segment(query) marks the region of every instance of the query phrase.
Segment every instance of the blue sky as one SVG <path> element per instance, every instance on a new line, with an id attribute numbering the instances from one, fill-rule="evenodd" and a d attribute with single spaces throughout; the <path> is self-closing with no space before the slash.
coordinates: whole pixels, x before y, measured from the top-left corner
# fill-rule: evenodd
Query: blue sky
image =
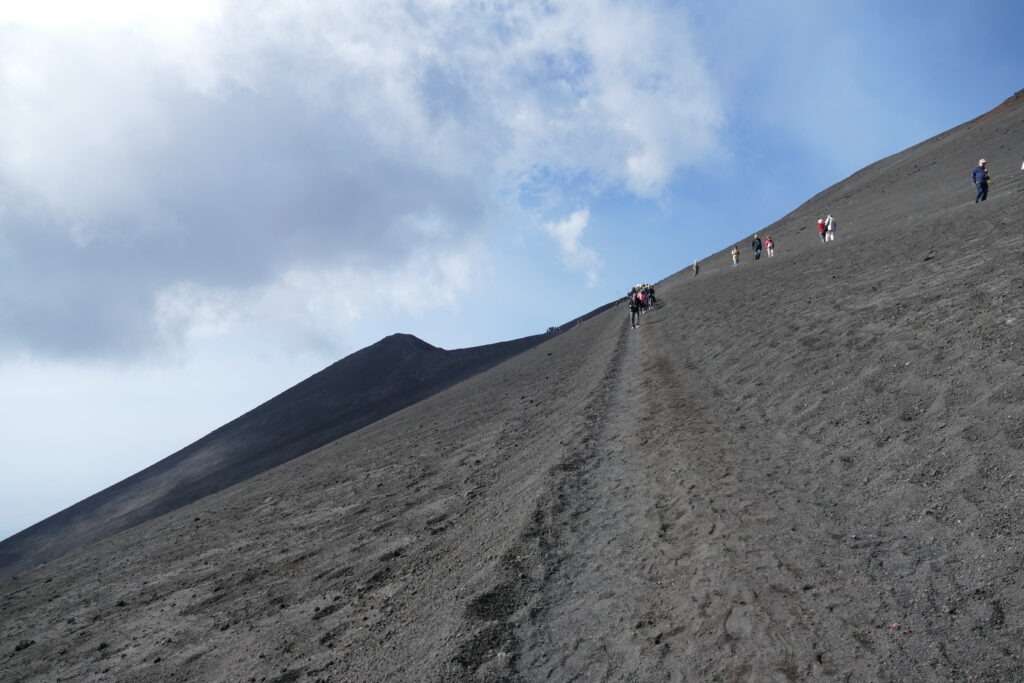
<path id="1" fill-rule="evenodd" d="M 1022 13 L 1017 3 L 611 2 L 458 3 L 439 0 L 236 4 L 190 1 L 162 4 L 105 0 L 88 4 L 44 0 L 0 9 L 0 111 L 0 384 L 0 537 L 4 537 L 154 462 L 344 355 L 395 331 L 409 332 L 449 349 L 537 333 L 606 302 L 634 281 L 658 279 L 778 218 L 815 193 L 873 161 L 979 115 L 1020 89 Z"/>

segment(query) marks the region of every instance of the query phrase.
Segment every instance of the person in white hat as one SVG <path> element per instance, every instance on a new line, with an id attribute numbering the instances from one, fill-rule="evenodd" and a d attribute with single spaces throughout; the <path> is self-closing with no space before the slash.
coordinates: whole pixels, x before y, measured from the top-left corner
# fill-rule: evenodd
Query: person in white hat
<path id="1" fill-rule="evenodd" d="M 987 200 L 988 189 L 990 178 L 987 169 L 987 161 L 983 158 L 979 160 L 978 165 L 972 173 L 972 179 L 976 187 L 977 191 L 975 203 Z"/>

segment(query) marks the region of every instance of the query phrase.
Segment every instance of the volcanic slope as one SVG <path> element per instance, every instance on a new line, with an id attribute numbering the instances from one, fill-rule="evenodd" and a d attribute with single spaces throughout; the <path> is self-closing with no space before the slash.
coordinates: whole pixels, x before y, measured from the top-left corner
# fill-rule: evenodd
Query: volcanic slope
<path id="1" fill-rule="evenodd" d="M 538 335 L 501 343 L 450 351 L 437 348 L 409 334 L 396 334 L 348 356 L 188 446 L 140 472 L 0 542 L 0 573 L 59 557 L 63 553 L 174 510 L 308 452 L 494 365 L 541 342 L 546 337 Z"/>
<path id="2" fill-rule="evenodd" d="M 608 311 L 489 370 L 278 468 L 0 584 L 0 680 L 532 681 L 1024 681 L 1024 531 L 1018 523 L 1024 476 L 1024 247 L 1019 150 L 1024 148 L 1024 105 L 1016 98 L 979 119 L 875 164 L 826 191 L 770 227 L 779 255 L 732 268 L 724 251 L 709 258 L 699 278 L 679 273 L 659 285 L 660 306 L 631 331 L 622 307 Z M 968 173 L 981 155 L 988 157 L 994 179 L 989 201 L 975 206 Z M 839 221 L 837 242 L 820 244 L 810 220 L 829 208 Z"/>

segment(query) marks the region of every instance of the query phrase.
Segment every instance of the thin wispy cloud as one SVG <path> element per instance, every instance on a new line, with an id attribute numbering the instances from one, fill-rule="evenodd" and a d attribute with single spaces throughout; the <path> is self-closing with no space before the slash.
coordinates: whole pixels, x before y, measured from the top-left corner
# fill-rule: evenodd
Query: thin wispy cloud
<path id="1" fill-rule="evenodd" d="M 581 272 L 586 276 L 587 283 L 592 286 L 596 283 L 602 262 L 598 254 L 593 250 L 582 243 L 583 234 L 590 220 L 590 212 L 586 208 L 573 213 L 561 221 L 546 223 L 543 227 L 544 231 L 557 243 L 562 258 L 567 266 L 573 270 Z"/>

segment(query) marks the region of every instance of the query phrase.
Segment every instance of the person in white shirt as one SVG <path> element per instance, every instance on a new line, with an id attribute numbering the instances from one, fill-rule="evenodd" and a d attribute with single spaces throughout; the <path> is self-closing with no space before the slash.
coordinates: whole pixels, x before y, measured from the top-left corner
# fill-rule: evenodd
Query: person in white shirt
<path id="1" fill-rule="evenodd" d="M 834 241 L 835 235 L 835 229 L 836 221 L 830 213 L 826 216 L 825 223 L 826 232 L 825 235 L 825 241 Z"/>

